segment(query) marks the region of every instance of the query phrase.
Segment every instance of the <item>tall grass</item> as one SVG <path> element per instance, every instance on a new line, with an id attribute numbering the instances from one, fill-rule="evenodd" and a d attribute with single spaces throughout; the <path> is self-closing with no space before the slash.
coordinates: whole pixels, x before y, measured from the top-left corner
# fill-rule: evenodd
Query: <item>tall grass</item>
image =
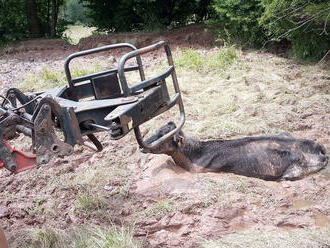
<path id="1" fill-rule="evenodd" d="M 135 241 L 133 237 L 134 233 L 134 228 L 130 227 L 119 227 L 111 226 L 108 228 L 97 228 L 93 227 L 85 228 L 77 228 L 69 230 L 49 229 L 38 229 L 22 230 L 14 234 L 17 234 L 9 239 L 10 248 L 88 248 L 136 248 L 141 247 L 141 243 Z"/>

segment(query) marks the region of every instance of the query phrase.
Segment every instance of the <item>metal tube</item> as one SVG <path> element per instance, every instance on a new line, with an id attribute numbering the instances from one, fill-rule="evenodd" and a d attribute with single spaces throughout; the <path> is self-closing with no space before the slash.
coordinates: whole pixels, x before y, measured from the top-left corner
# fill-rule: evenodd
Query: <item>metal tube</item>
<path id="1" fill-rule="evenodd" d="M 133 50 L 134 50 L 138 49 L 134 46 L 128 43 L 118 43 L 120 44 L 116 44 L 104 46 L 97 48 L 87 50 L 71 54 L 71 55 L 66 58 L 64 65 L 65 72 L 67 79 L 68 82 L 70 86 L 71 87 L 75 86 L 74 85 L 69 67 L 69 65 L 72 59 L 86 55 L 92 54 L 113 49 L 122 48 L 129 48 Z"/>
<path id="2" fill-rule="evenodd" d="M 107 127 L 93 123 L 86 123 L 88 127 L 92 129 L 95 128 L 107 131 L 111 131 L 111 129 Z"/>
<path id="3" fill-rule="evenodd" d="M 17 131 L 24 134 L 25 135 L 29 137 L 32 137 L 32 129 L 25 127 L 21 125 L 17 125 L 16 128 Z"/>
<path id="4" fill-rule="evenodd" d="M 1 114 L 5 114 L 9 112 L 8 111 L 2 107 L 0 105 L 0 112 Z"/>
<path id="5" fill-rule="evenodd" d="M 74 79 L 72 79 L 72 83 L 76 84 L 77 83 L 88 80 L 92 78 L 105 75 L 109 73 L 115 73 L 119 71 L 116 69 L 111 69 L 113 70 L 109 70 L 95 73 L 86 75 L 84 76 L 78 77 Z M 137 66 L 132 66 L 124 68 L 125 71 L 132 71 L 137 70 L 140 68 Z"/>
<path id="6" fill-rule="evenodd" d="M 33 116 L 27 113 L 23 113 L 22 116 L 24 118 L 30 121 L 31 121 Z"/>
<path id="7" fill-rule="evenodd" d="M 131 90 L 128 85 L 124 72 L 124 67 L 127 60 L 133 57 L 139 56 L 148 52 L 159 49 L 162 46 L 167 43 L 165 41 L 161 41 L 157 43 L 143 48 L 132 51 L 128 53 L 121 58 L 119 62 L 118 69 L 118 73 L 122 89 L 125 96 L 127 96 L 131 94 L 132 93 Z"/>

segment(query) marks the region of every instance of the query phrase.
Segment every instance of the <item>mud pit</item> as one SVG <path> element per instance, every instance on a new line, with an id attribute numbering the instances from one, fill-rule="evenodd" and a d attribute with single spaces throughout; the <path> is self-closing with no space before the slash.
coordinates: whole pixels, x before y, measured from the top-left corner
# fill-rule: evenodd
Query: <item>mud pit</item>
<path id="1" fill-rule="evenodd" d="M 329 165 L 325 170 L 298 181 L 272 182 L 225 173 L 192 174 L 176 167 L 171 159 L 164 155 L 147 155 L 139 152 L 134 138 L 131 134 L 119 141 L 110 141 L 106 135 L 99 135 L 106 148 L 100 153 L 95 153 L 78 146 L 73 156 L 65 159 L 58 159 L 41 168 L 14 176 L 4 170 L 0 171 L 0 224 L 4 229 L 12 247 L 27 247 L 29 243 L 41 248 L 40 233 L 54 234 L 55 243 L 64 235 L 62 230 L 73 239 L 78 232 L 97 227 L 106 229 L 112 226 L 134 227 L 133 235 L 136 241 L 143 247 L 275 247 L 330 247 L 330 176 Z M 267 132 L 290 131 L 295 137 L 314 139 L 321 143 L 330 151 L 330 75 L 327 67 L 315 65 L 299 65 L 292 61 L 271 54 L 253 51 L 239 52 L 239 62 L 224 72 L 196 72 L 181 68 L 176 69 L 182 91 L 188 120 L 184 128 L 187 133 L 202 138 L 236 137 Z M 60 41 L 45 42 L 39 45 L 39 41 L 24 43 L 1 55 L 1 91 L 22 81 L 31 73 L 38 74 L 44 68 L 62 70 L 65 57 L 79 48 L 71 46 Z M 162 34 L 171 41 L 171 47 L 194 47 L 191 36 L 199 30 Z M 222 98 L 233 93 L 229 89 L 236 93 L 229 100 L 232 105 L 215 114 L 207 116 L 202 108 L 213 108 L 217 102 L 223 105 Z M 206 53 L 216 50 L 208 39 L 202 36 L 195 47 Z M 87 39 L 80 44 L 84 48 L 90 44 L 108 42 L 107 38 Z M 151 42 L 158 40 L 159 35 L 140 37 L 136 35 L 132 39 Z M 252 92 L 253 104 L 247 105 L 244 94 L 239 94 L 238 90 Z M 27 151 L 29 147 L 21 136 L 15 145 Z M 243 118 L 241 126 L 222 120 L 231 120 Z M 97 61 L 105 57 L 95 57 L 84 62 Z M 68 242 L 59 247 L 69 247 Z M 197 85 L 199 92 L 195 89 L 193 83 Z M 194 96 L 200 95 L 201 99 Z"/>

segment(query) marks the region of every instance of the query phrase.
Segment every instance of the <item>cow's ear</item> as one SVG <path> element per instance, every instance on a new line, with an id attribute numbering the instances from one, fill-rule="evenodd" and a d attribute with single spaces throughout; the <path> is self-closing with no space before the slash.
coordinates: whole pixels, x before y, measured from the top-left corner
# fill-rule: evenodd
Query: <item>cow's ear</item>
<path id="1" fill-rule="evenodd" d="M 178 143 L 177 141 L 178 147 L 181 147 L 183 143 L 184 136 L 183 136 L 179 134 L 178 137 Z"/>
<path id="2" fill-rule="evenodd" d="M 179 147 L 181 147 L 183 139 L 183 136 L 179 135 L 181 134 L 176 134 L 175 136 L 174 134 L 173 140 L 175 144 Z"/>

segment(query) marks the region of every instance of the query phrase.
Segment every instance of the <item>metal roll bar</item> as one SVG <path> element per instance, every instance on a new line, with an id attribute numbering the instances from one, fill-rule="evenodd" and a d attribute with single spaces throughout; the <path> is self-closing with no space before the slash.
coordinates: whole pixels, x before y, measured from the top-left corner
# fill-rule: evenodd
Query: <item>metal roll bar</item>
<path id="1" fill-rule="evenodd" d="M 125 55 L 120 59 L 118 69 L 118 73 L 119 77 L 122 87 L 124 95 L 128 96 L 141 89 L 146 88 L 153 84 L 158 83 L 166 78 L 171 75 L 175 91 L 175 95 L 167 104 L 163 109 L 158 112 L 155 116 L 169 109 L 178 104 L 180 113 L 180 121 L 176 129 L 173 130 L 159 139 L 155 141 L 150 144 L 146 144 L 143 140 L 140 130 L 139 126 L 135 127 L 134 130 L 137 141 L 140 147 L 145 151 L 149 151 L 155 148 L 165 141 L 169 139 L 179 132 L 184 124 L 185 120 L 185 116 L 181 93 L 178 83 L 171 52 L 167 42 L 163 41 L 159 41 L 158 43 L 139 49 L 130 52 Z M 164 47 L 169 65 L 169 69 L 164 73 L 158 76 L 148 80 L 144 80 L 141 82 L 131 87 L 128 86 L 127 81 L 125 75 L 125 63 L 131 58 L 136 57 L 149 52 L 162 48 Z"/>
<path id="2" fill-rule="evenodd" d="M 117 70 L 115 69 L 105 71 L 87 75 L 88 76 L 77 77 L 79 78 L 72 79 L 71 72 L 69 66 L 71 61 L 75 58 L 84 56 L 114 49 L 125 48 L 129 48 L 133 50 L 137 50 L 137 48 L 131 44 L 127 43 L 118 43 L 120 44 L 116 44 L 104 46 L 79 52 L 74 53 L 67 57 L 64 64 L 64 68 L 68 83 L 71 88 L 77 83 L 80 82 L 90 79 L 94 77 L 100 76 L 104 75 L 108 73 L 117 72 Z M 143 72 L 142 61 L 140 57 L 141 56 L 136 56 L 137 63 L 138 65 L 137 66 L 125 68 L 125 70 L 129 71 L 136 70 L 138 69 L 140 74 L 141 80 L 145 80 L 144 71 Z"/>

